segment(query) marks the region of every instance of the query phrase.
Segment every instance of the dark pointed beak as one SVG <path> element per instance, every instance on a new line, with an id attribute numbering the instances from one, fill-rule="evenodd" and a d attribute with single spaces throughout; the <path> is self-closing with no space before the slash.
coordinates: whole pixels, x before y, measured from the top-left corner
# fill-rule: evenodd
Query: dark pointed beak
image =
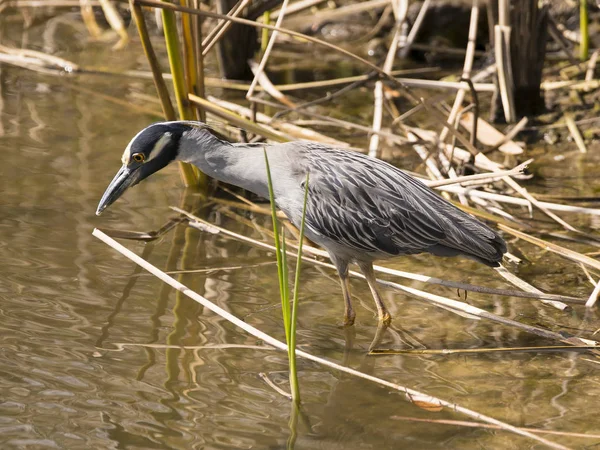
<path id="1" fill-rule="evenodd" d="M 123 165 L 111 182 L 104 193 L 97 208 L 96 215 L 100 215 L 105 209 L 113 203 L 133 184 L 134 184 L 137 177 L 135 173 L 137 171 L 132 171 L 125 165 Z"/>

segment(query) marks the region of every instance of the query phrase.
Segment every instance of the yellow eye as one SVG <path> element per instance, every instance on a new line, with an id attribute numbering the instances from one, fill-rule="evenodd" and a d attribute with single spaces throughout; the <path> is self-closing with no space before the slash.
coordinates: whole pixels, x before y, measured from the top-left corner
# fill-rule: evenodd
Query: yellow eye
<path id="1" fill-rule="evenodd" d="M 135 153 L 131 156 L 134 161 L 139 163 L 143 163 L 145 159 L 145 155 L 142 153 Z"/>

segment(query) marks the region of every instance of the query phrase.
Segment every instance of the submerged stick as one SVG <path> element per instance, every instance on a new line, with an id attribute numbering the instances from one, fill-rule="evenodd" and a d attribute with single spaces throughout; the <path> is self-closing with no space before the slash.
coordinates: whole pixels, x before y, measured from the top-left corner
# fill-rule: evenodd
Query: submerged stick
<path id="1" fill-rule="evenodd" d="M 496 425 L 507 431 L 529 438 L 555 449 L 568 450 L 568 447 L 563 446 L 506 423 L 453 403 L 367 374 L 316 356 L 297 349 L 297 355 L 301 357 L 342 372 L 356 376 L 404 393 L 410 402 L 415 397 L 422 401 L 445 407 L 451 410 L 477 419 L 484 422 Z M 93 235 L 164 282 L 213 312 L 217 314 L 253 336 L 278 349 L 288 351 L 287 345 L 239 319 L 233 315 L 164 273 L 159 269 L 109 237 L 97 229 L 93 229 Z"/>

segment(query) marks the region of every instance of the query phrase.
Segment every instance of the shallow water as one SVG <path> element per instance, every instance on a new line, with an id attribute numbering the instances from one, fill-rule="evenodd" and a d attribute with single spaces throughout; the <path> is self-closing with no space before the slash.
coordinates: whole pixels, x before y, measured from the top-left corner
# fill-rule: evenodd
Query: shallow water
<path id="1" fill-rule="evenodd" d="M 183 194 L 175 167 L 169 168 L 126 194 L 99 219 L 93 214 L 101 194 L 118 168 L 122 149 L 136 132 L 155 119 L 80 88 L 123 99 L 134 105 L 159 109 L 138 94 L 153 95 L 153 85 L 147 81 L 46 75 L 0 64 L 0 146 L 2 154 L 0 237 L 0 324 L 2 340 L 0 363 L 0 448 L 284 448 L 290 438 L 290 402 L 267 385 L 258 374 L 263 373 L 286 390 L 286 354 L 269 349 L 243 348 L 261 343 L 149 275 L 90 235 L 95 226 L 144 231 L 156 229 L 172 216 L 168 205 L 195 205 L 197 197 Z M 344 309 L 337 280 L 331 271 L 305 266 L 299 307 L 298 342 L 302 349 L 381 378 L 449 400 L 519 426 L 583 433 L 599 433 L 600 419 L 596 410 L 600 393 L 599 365 L 590 354 L 563 351 L 494 354 L 366 356 L 376 325 L 371 297 L 364 281 L 352 281 L 358 323 L 350 331 L 337 328 Z M 505 432 L 410 421 L 404 418 L 465 420 L 451 411 L 429 412 L 407 401 L 404 396 L 303 360 L 299 363 L 303 408 L 297 424 L 295 448 L 531 448 L 537 443 Z M 214 271 L 181 276 L 181 281 L 250 324 L 276 337 L 283 338 L 273 254 L 228 239 L 180 226 L 154 243 L 123 242 L 163 270 L 210 269 Z M 396 322 L 382 344 L 387 347 L 463 348 L 553 345 L 548 341 L 501 325 L 464 318 L 406 295 L 384 289 L 384 297 Z M 2 44 L 55 52 L 76 62 L 122 69 L 145 67 L 137 43 L 120 53 L 110 51 L 107 43 L 88 43 L 81 25 L 72 26 L 41 21 L 24 33 L 20 20 L 1 21 Z M 580 307 L 566 314 L 529 300 L 470 294 L 467 300 L 494 313 L 547 328 L 589 337 L 600 325 L 595 313 L 586 316 Z M 577 265 L 510 238 L 508 247 L 532 261 L 518 269 L 520 275 L 539 288 L 558 293 L 587 296 L 592 288 Z M 597 175 L 598 149 L 592 147 L 589 155 L 570 154 L 564 162 L 547 159 L 538 179 L 528 184 L 530 191 L 569 195 L 595 195 L 600 186 Z M 492 270 L 469 261 L 418 256 L 389 262 L 395 268 L 482 285 L 507 287 Z M 259 233 L 210 207 L 201 213 L 210 220 L 232 230 L 259 238 Z M 599 445 L 600 440 L 544 435 L 563 444 L 576 447 Z M 599 224 L 588 217 L 568 216 L 569 221 L 594 232 Z M 455 290 L 431 287 L 427 289 L 455 299 Z M 549 150 L 551 155 L 574 150 L 569 145 Z M 578 251 L 595 251 L 593 246 L 573 245 Z"/>

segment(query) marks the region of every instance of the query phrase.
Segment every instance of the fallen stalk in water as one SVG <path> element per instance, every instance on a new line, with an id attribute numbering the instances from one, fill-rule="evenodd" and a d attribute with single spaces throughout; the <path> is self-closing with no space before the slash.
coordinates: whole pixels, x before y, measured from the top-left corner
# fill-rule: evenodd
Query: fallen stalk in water
<path id="1" fill-rule="evenodd" d="M 455 412 L 463 414 L 484 422 L 498 426 L 505 430 L 534 440 L 555 449 L 567 450 L 568 448 L 501 421 L 445 400 L 369 375 L 300 350 L 295 351 L 298 356 L 331 368 L 378 384 L 404 393 L 410 402 L 420 401 L 447 408 Z M 288 351 L 288 346 L 265 333 L 240 320 L 236 317 L 180 283 L 100 231 L 95 228 L 93 235 L 163 281 L 213 312 L 224 318 L 250 334 L 281 350 Z"/>

